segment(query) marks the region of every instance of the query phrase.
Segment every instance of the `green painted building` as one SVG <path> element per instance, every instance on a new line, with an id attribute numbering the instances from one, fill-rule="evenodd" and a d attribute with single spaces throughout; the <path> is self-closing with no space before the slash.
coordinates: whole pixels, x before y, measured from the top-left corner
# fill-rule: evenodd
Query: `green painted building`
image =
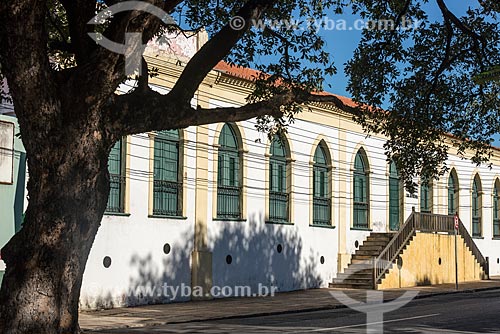
<path id="1" fill-rule="evenodd" d="M 22 223 L 25 204 L 26 172 L 26 155 L 22 142 L 18 136 L 19 130 L 16 118 L 12 116 L 0 115 L 0 247 L 1 249 L 20 228 Z M 3 261 L 0 261 L 0 281 L 1 283 L 5 268 Z"/>

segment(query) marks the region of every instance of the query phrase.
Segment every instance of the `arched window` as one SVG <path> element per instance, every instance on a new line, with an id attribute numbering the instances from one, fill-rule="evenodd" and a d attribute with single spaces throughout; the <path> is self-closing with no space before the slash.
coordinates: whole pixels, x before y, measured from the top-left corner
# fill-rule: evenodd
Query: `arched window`
<path id="1" fill-rule="evenodd" d="M 482 214 L 481 210 L 482 204 L 482 189 L 480 177 L 477 173 L 474 178 L 472 189 L 472 235 L 476 237 L 482 236 Z"/>
<path id="2" fill-rule="evenodd" d="M 177 217 L 182 216 L 182 173 L 179 169 L 179 134 L 178 130 L 162 131 L 157 133 L 154 140 L 154 160 L 153 183 L 153 215 Z"/>
<path id="3" fill-rule="evenodd" d="M 455 169 L 453 169 L 450 173 L 448 180 L 448 214 L 451 215 L 455 215 L 455 213 L 458 213 L 459 209 L 459 189 L 458 178 Z"/>
<path id="4" fill-rule="evenodd" d="M 391 231 L 395 231 L 399 230 L 400 222 L 400 202 L 401 196 L 400 185 L 400 181 L 398 172 L 396 164 L 393 162 L 391 162 L 389 168 L 389 227 Z"/>
<path id="5" fill-rule="evenodd" d="M 431 181 L 423 179 L 421 180 L 420 193 L 420 212 L 425 213 L 432 213 L 433 199 L 433 194 L 432 181 Z"/>
<path id="6" fill-rule="evenodd" d="M 120 139 L 114 145 L 110 152 L 108 160 L 108 167 L 110 188 L 106 210 L 107 213 L 124 213 L 125 183 L 125 140 Z"/>
<path id="7" fill-rule="evenodd" d="M 500 237 L 500 179 L 497 178 L 495 182 L 493 193 L 493 235 L 496 239 Z"/>
<path id="8" fill-rule="evenodd" d="M 240 160 L 240 155 L 237 137 L 235 132 L 231 125 L 225 124 L 222 129 L 219 137 L 217 189 L 217 218 L 228 219 L 241 219 L 241 183 Z"/>
<path id="9" fill-rule="evenodd" d="M 323 142 L 317 146 L 314 157 L 313 176 L 313 225 L 331 225 L 331 189 L 329 173 L 329 163 Z"/>
<path id="10" fill-rule="evenodd" d="M 353 228 L 368 228 L 369 226 L 368 220 L 369 212 L 369 205 L 368 201 L 369 195 L 369 184 L 367 163 L 363 149 L 360 149 L 357 153 L 355 158 L 353 184 L 353 198 L 354 202 L 353 211 Z"/>
<path id="11" fill-rule="evenodd" d="M 289 186 L 287 169 L 288 169 L 288 155 L 286 145 L 278 135 L 275 135 L 271 143 L 270 155 L 269 178 L 269 222 L 289 222 L 290 218 L 289 193 Z"/>

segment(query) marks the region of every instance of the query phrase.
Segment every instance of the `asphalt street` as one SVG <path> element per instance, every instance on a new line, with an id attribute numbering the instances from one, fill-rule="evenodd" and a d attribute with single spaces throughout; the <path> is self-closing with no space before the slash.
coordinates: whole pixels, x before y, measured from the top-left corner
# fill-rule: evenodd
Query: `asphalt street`
<path id="1" fill-rule="evenodd" d="M 367 315 L 347 308 L 322 311 L 285 314 L 269 316 L 230 319 L 213 321 L 184 323 L 132 329 L 125 329 L 109 330 L 95 333 L 112 333 L 116 334 L 147 333 L 255 333 L 263 334 L 268 333 L 367 333 L 367 328 L 369 333 L 380 333 L 383 329 L 383 333 L 500 333 L 500 289 L 480 292 L 451 294 L 413 300 L 405 306 L 389 313 L 384 314 L 382 323 L 374 321 L 367 325 Z"/>

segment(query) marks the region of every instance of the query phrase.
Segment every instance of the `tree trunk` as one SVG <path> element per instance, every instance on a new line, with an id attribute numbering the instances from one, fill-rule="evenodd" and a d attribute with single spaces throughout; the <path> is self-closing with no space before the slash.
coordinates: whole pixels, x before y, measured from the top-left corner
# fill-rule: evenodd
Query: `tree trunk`
<path id="1" fill-rule="evenodd" d="M 105 209 L 109 187 L 107 168 L 107 155 L 112 143 L 104 144 L 100 132 L 86 129 L 87 135 L 76 135 L 77 129 L 72 132 L 61 127 L 68 135 L 62 135 L 58 138 L 72 138 L 70 142 L 60 139 L 50 143 L 40 143 L 44 148 L 36 147 L 36 154 L 31 154 L 27 146 L 30 178 L 28 185 L 29 203 L 22 229 L 9 242 L 2 250 L 2 257 L 6 263 L 6 270 L 0 293 L 0 333 L 6 334 L 29 333 L 78 333 L 78 305 L 83 274 L 87 259 Z"/>

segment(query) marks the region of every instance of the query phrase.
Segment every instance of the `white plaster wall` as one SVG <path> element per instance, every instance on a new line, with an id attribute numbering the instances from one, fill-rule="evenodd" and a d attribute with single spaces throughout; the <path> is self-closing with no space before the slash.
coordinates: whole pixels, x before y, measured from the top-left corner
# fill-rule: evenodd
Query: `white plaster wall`
<path id="1" fill-rule="evenodd" d="M 347 217 L 348 221 L 344 233 L 346 233 L 346 249 L 347 253 L 353 254 L 356 250 L 355 244 L 357 240 L 360 246 L 370 233 L 370 231 L 357 230 L 352 228 L 353 206 L 352 198 L 353 190 L 353 175 L 355 155 L 361 147 L 365 150 L 368 159 L 369 177 L 369 221 L 371 228 L 374 232 L 386 232 L 388 229 L 388 215 L 386 202 L 388 201 L 388 183 L 386 157 L 383 150 L 383 141 L 373 137 L 368 137 L 364 134 L 346 130 L 346 161 L 342 162 L 348 165 L 348 175 L 342 175 L 346 183 L 346 194 L 340 194 L 346 196 L 347 208 Z"/>
<path id="2" fill-rule="evenodd" d="M 187 194 L 187 219 L 148 218 L 148 199 L 149 141 L 147 135 L 137 135 L 130 138 L 130 174 L 130 216 L 121 216 L 105 215 L 102 221 L 89 257 L 84 276 L 81 294 L 81 305 L 82 309 L 121 306 L 126 306 L 156 302 L 169 302 L 173 293 L 165 293 L 164 285 L 173 286 L 190 285 L 191 279 L 190 260 L 194 230 L 194 199 L 195 159 L 193 150 L 187 150 L 187 165 L 185 169 L 188 179 Z M 195 140 L 194 129 L 187 129 L 185 133 L 188 142 L 185 146 L 190 147 Z M 109 256 L 112 261 L 110 268 L 104 268 L 103 261 L 104 256 Z M 171 250 L 169 254 L 163 253 L 163 248 L 166 243 L 170 244 Z M 185 296 L 175 300 L 188 300 Z M 148 295 L 151 290 L 154 295 Z"/>
<path id="3" fill-rule="evenodd" d="M 384 139 L 346 130 L 346 147 L 339 146 L 339 130 L 331 126 L 300 120 L 290 126 L 288 135 L 292 151 L 293 195 L 293 225 L 265 224 L 265 193 L 267 136 L 254 130 L 255 120 L 237 123 L 249 152 L 245 153 L 247 186 L 247 210 L 246 221 L 214 221 L 213 202 L 217 148 L 215 140 L 217 124 L 208 125 L 209 131 L 208 193 L 207 206 L 209 248 L 212 252 L 213 285 L 220 287 L 250 286 L 255 293 L 259 285 L 278 287 L 278 291 L 326 286 L 337 274 L 337 261 L 339 233 L 346 234 L 346 252 L 355 253 L 355 242 L 362 244 L 371 231 L 352 230 L 352 173 L 354 157 L 359 147 L 364 147 L 369 160 L 370 174 L 370 221 L 373 232 L 386 232 L 388 228 L 388 168 L 383 148 Z M 193 246 L 195 195 L 195 128 L 185 129 L 187 164 L 184 169 L 188 177 L 187 220 L 148 218 L 148 185 L 147 180 L 149 149 L 146 135 L 132 136 L 130 152 L 130 217 L 105 216 L 90 255 L 84 278 L 81 301 L 83 308 L 117 306 L 170 301 L 170 296 L 140 296 L 135 288 L 149 285 L 159 288 L 165 283 L 171 286 L 190 285 L 190 257 Z M 484 255 L 490 257 L 490 274 L 500 274 L 500 240 L 492 240 L 491 197 L 494 177 L 500 175 L 500 167 L 496 166 L 491 170 L 484 166 L 478 168 L 467 161 L 451 156 L 448 165 L 457 169 L 460 186 L 460 216 L 466 227 L 471 231 L 471 185 L 475 170 L 480 172 L 483 192 L 483 239 L 474 239 Z M 326 136 L 333 161 L 333 228 L 310 227 L 310 180 L 313 145 L 319 135 Z M 439 181 L 434 183 L 434 213 L 447 213 L 447 174 Z M 404 220 L 410 215 L 413 206 L 419 211 L 419 198 L 410 197 L 404 192 Z M 339 216 L 340 200 L 346 198 L 346 217 Z M 209 106 L 229 106 L 229 102 L 212 100 Z M 110 256 L 113 262 L 109 268 L 103 268 L 104 256 Z M 162 252 L 165 242 L 172 246 L 172 252 L 167 255 Z M 339 220 L 346 220 L 345 230 L 339 231 Z M 342 181 L 346 183 L 346 191 L 341 193 L 339 185 Z M 339 161 L 340 150 L 345 150 L 345 161 Z M 232 255 L 232 264 L 226 263 L 226 255 Z M 278 254 L 277 245 L 282 245 L 283 251 Z M 325 264 L 319 263 L 322 256 Z"/>
<path id="4" fill-rule="evenodd" d="M 467 160 L 463 160 L 455 156 L 449 156 L 449 166 L 456 169 L 459 181 L 460 201 L 459 216 L 468 231 L 472 236 L 472 185 L 474 177 L 478 172 L 481 179 L 482 191 L 482 237 L 473 237 L 483 256 L 489 257 L 490 263 L 490 275 L 500 275 L 500 240 L 493 238 L 493 217 L 492 206 L 493 202 L 492 198 L 494 183 L 496 178 L 500 178 L 500 166 L 494 166 L 492 170 L 485 166 L 478 166 Z M 442 187 L 443 192 L 442 196 L 447 198 L 447 187 Z M 448 173 L 445 179 L 447 183 Z"/>
<path id="5" fill-rule="evenodd" d="M 246 135 L 245 144 L 250 152 L 244 155 L 248 165 L 246 172 L 248 192 L 247 199 L 247 214 L 246 221 L 219 221 L 210 219 L 208 224 L 209 236 L 209 246 L 213 253 L 213 285 L 218 286 L 228 286 L 247 285 L 257 290 L 258 284 L 277 287 L 279 291 L 284 291 L 323 286 L 327 286 L 336 273 L 338 246 L 338 228 L 311 227 L 309 189 L 311 171 L 309 162 L 312 160 L 313 144 L 319 133 L 329 139 L 329 148 L 335 166 L 337 134 L 335 129 L 298 120 L 288 131 L 292 152 L 293 195 L 294 199 L 292 225 L 271 224 L 265 222 L 265 196 L 266 190 L 265 155 L 268 148 L 268 140 L 265 134 L 259 133 L 255 130 L 255 120 L 239 123 L 239 129 Z M 214 172 L 217 150 L 213 148 L 209 160 L 209 177 L 214 181 Z M 213 218 L 212 208 L 214 195 L 213 189 L 209 188 L 208 204 L 209 218 Z M 209 138 L 210 146 L 214 144 L 217 125 L 210 125 Z M 222 106 L 228 104 L 221 101 L 212 101 L 212 106 Z M 230 265 L 226 263 L 226 255 L 231 255 L 233 261 Z M 333 183 L 334 192 L 339 186 L 335 179 Z M 279 244 L 284 248 L 280 254 L 277 250 Z M 319 263 L 322 256 L 325 264 Z M 336 204 L 337 198 L 332 203 Z"/>

